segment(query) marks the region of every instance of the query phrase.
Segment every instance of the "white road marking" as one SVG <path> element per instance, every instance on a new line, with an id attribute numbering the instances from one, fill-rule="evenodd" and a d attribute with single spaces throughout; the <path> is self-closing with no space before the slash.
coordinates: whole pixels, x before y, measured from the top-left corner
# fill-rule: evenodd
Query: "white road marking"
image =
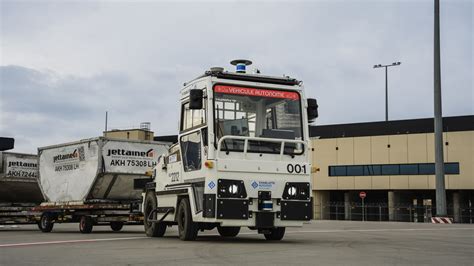
<path id="1" fill-rule="evenodd" d="M 286 234 L 311 233 L 334 233 L 357 232 L 386 232 L 409 231 L 435 231 L 458 230 L 474 230 L 474 226 L 469 228 L 411 228 L 389 229 L 365 229 L 335 230 L 331 230 L 293 231 L 286 231 Z M 25 246 L 46 245 L 57 244 L 76 243 L 99 242 L 112 241 L 129 240 L 146 239 L 150 237 L 128 237 L 126 238 L 116 238 L 94 239 L 70 240 L 57 241 L 35 242 L 20 243 L 6 244 L 0 244 L 0 248 L 5 247 L 18 247 Z M 239 235 L 257 235 L 257 232 L 242 232 L 244 233 L 239 233 Z M 219 234 L 199 234 L 202 236 L 219 236 Z"/>
<path id="2" fill-rule="evenodd" d="M 149 237 L 129 237 L 127 238 L 116 238 L 96 239 L 92 239 L 72 240 L 55 241 L 37 242 L 18 243 L 12 244 L 0 244 L 0 248 L 3 247 L 10 247 L 23 246 L 44 245 L 55 244 L 76 243 L 93 242 L 112 241 L 127 240 L 144 239 Z"/>

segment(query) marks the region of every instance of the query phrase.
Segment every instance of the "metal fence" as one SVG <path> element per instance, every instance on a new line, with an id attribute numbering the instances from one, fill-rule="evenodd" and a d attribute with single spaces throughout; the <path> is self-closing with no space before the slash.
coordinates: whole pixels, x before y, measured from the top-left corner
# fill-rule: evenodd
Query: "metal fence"
<path id="1" fill-rule="evenodd" d="M 398 205 L 390 207 L 385 203 L 370 203 L 362 205 L 360 202 L 351 202 L 346 205 L 344 202 L 331 202 L 320 207 L 320 211 L 323 219 L 340 220 L 367 221 L 391 221 L 414 222 L 431 222 L 431 217 L 436 216 L 436 210 L 435 206 L 429 205 Z M 474 208 L 464 207 L 455 208 L 452 206 L 448 206 L 448 216 L 454 219 L 455 222 L 462 223 L 473 223 L 474 219 Z"/>

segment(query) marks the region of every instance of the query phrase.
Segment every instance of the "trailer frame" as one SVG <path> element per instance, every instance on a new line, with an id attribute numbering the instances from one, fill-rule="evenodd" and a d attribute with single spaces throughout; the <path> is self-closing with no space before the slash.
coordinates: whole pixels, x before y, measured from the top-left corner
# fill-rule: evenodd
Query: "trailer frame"
<path id="1" fill-rule="evenodd" d="M 79 223 L 79 229 L 81 233 L 91 233 L 94 226 L 110 225 L 113 231 L 120 231 L 123 225 L 143 225 L 143 215 L 140 209 L 140 201 L 119 202 L 117 201 L 105 201 L 93 200 L 95 201 L 77 202 L 49 203 L 47 202 L 33 208 L 32 210 L 40 215 L 36 217 L 39 229 L 43 232 L 51 232 L 55 223 Z"/>

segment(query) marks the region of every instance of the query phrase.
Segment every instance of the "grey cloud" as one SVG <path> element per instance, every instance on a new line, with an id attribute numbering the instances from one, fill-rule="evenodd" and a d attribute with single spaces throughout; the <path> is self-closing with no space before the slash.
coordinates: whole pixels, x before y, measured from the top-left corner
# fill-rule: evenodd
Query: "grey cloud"
<path id="1" fill-rule="evenodd" d="M 363 1 L 269 2 L 238 2 L 225 3 L 153 2 L 106 2 L 35 4 L 31 2 L 19 5 L 14 2 L 2 3 L 2 65 L 17 65 L 2 68 L 1 85 L 1 134 L 10 134 L 20 137 L 32 147 L 45 144 L 97 135 L 102 131 L 105 110 L 109 110 L 111 126 L 119 127 L 135 125 L 142 121 L 150 121 L 157 134 L 173 134 L 177 132 L 178 108 L 178 92 L 183 82 L 193 79 L 211 66 L 223 66 L 230 70 L 229 60 L 240 57 L 249 58 L 264 74 L 293 76 L 304 81 L 309 96 L 318 98 L 320 109 L 319 124 L 344 123 L 380 120 L 384 119 L 384 74 L 382 69 L 371 69 L 374 64 L 401 61 L 402 66 L 390 69 L 389 78 L 390 119 L 428 117 L 433 115 L 432 18 L 432 1 Z M 442 63 L 443 111 L 445 116 L 473 114 L 473 5 L 472 1 L 442 1 Z"/>
<path id="2" fill-rule="evenodd" d="M 63 76 L 50 71 L 40 71 L 17 66 L 2 66 L 0 70 L 2 93 L 2 125 L 0 129 L 0 135 L 10 135 L 18 138 L 17 143 L 18 150 L 33 152 L 39 146 L 55 144 L 57 140 L 70 141 L 90 137 L 99 136 L 104 127 L 104 114 L 107 109 L 110 113 L 110 128 L 117 128 L 138 126 L 140 122 L 150 121 L 157 133 L 166 134 L 172 134 L 176 132 L 176 123 L 163 123 L 162 118 L 166 117 L 173 121 L 178 119 L 176 112 L 178 106 L 176 98 L 177 90 L 175 95 L 160 92 L 158 88 L 165 86 L 169 92 L 172 85 L 165 81 L 160 83 L 152 79 L 148 82 L 137 81 L 123 73 L 111 73 L 88 77 Z M 26 144 L 36 143 L 36 146 L 26 146 Z"/>

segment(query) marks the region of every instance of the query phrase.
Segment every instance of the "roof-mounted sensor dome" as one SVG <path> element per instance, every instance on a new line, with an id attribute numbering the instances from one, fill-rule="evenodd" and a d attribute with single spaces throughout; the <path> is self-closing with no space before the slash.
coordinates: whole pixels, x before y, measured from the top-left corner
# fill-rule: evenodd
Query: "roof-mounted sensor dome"
<path id="1" fill-rule="evenodd" d="M 246 73 L 246 66 L 252 64 L 252 61 L 243 59 L 238 59 L 230 62 L 231 64 L 236 66 L 236 72 L 239 73 Z"/>
<path id="2" fill-rule="evenodd" d="M 224 68 L 222 67 L 211 67 L 210 70 L 210 72 L 215 73 L 223 72 L 224 70 Z"/>

